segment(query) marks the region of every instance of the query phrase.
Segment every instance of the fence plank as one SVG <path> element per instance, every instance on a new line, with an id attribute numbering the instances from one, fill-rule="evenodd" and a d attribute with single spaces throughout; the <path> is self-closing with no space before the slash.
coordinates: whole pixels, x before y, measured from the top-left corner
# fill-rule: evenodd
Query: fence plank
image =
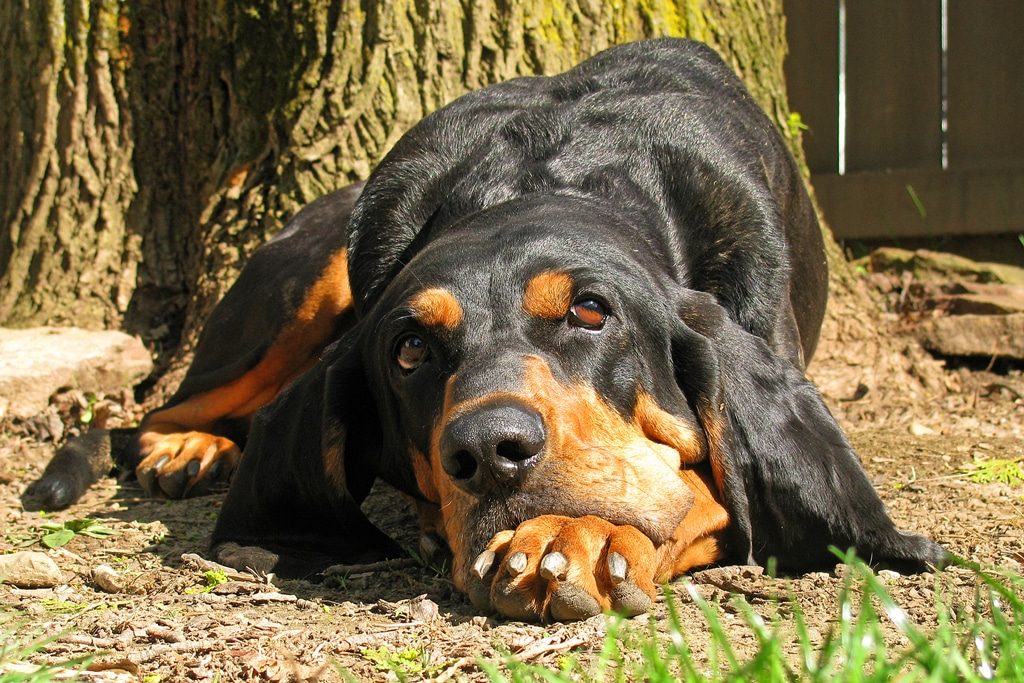
<path id="1" fill-rule="evenodd" d="M 785 7 L 789 53 L 785 62 L 785 70 L 789 102 L 792 110 L 799 113 L 804 124 L 808 126 L 803 136 L 804 149 L 808 165 L 812 172 L 821 173 L 837 172 L 838 165 L 838 0 L 786 0 Z"/>
<path id="2" fill-rule="evenodd" d="M 983 166 L 1009 166 L 1024 167 L 1024 3 L 1019 0 L 949 0 L 949 49 L 948 64 L 949 102 L 949 158 L 951 169 Z"/>
<path id="3" fill-rule="evenodd" d="M 941 167 L 940 96 L 940 0 L 847 0 L 847 106 L 846 171 L 893 168 L 937 168 Z"/>
<path id="4" fill-rule="evenodd" d="M 994 234 L 1024 231 L 1024 168 L 1013 169 L 935 170 L 912 170 L 812 176 L 812 183 L 825 216 L 837 237 L 843 239 L 891 238 L 921 236 Z"/>

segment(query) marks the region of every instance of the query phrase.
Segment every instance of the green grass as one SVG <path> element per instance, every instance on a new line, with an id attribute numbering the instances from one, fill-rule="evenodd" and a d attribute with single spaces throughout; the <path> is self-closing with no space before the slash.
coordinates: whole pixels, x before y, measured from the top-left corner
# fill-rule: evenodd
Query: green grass
<path id="1" fill-rule="evenodd" d="M 731 607 L 757 641 L 754 654 L 743 657 L 736 650 L 716 607 L 689 586 L 690 597 L 703 614 L 703 628 L 710 642 L 706 660 L 698 660 L 687 643 L 675 600 L 669 590 L 667 633 L 652 621 L 646 630 L 612 617 L 604 643 L 594 662 L 583 664 L 573 656 L 562 658 L 559 671 L 520 662 L 511 657 L 501 664 L 478 662 L 493 682 L 522 682 L 605 681 L 641 680 L 659 682 L 690 681 L 833 682 L 867 683 L 877 681 L 1024 681 L 1024 577 L 1006 572 L 984 571 L 972 565 L 978 579 L 973 609 L 953 608 L 952 599 L 943 593 L 941 573 L 937 579 L 936 606 L 937 627 L 927 631 L 912 623 L 871 569 L 850 554 L 843 559 L 851 566 L 838 596 L 836 617 L 831 626 L 815 640 L 794 598 L 777 602 L 772 619 L 766 621 L 742 599 L 733 599 Z M 886 626 L 899 632 L 906 644 L 896 646 L 886 643 Z"/>
<path id="2" fill-rule="evenodd" d="M 1017 486 L 1024 485 L 1024 459 L 1020 458 L 1011 459 L 985 458 L 975 457 L 972 462 L 961 466 L 958 471 L 966 476 L 971 482 L 984 484 L 996 482 L 1003 483 L 1009 486 Z"/>
<path id="3" fill-rule="evenodd" d="M 42 544 L 48 548 L 56 548 L 64 546 L 77 536 L 88 536 L 93 538 L 104 539 L 117 534 L 117 531 L 101 524 L 97 519 L 74 519 L 62 523 L 58 522 L 44 522 L 39 528 L 41 535 L 39 539 Z"/>
<path id="4" fill-rule="evenodd" d="M 48 683 L 55 680 L 68 680 L 68 670 L 77 671 L 87 667 L 92 657 L 77 658 L 52 665 L 39 665 L 29 664 L 29 660 L 56 638 L 47 638 L 30 641 L 16 637 L 14 633 L 0 629 L 0 683 Z"/>
<path id="5" fill-rule="evenodd" d="M 203 572 L 204 580 L 204 585 L 184 589 L 185 594 L 190 594 L 208 593 L 218 586 L 230 581 L 224 571 L 218 569 L 208 570 Z"/>

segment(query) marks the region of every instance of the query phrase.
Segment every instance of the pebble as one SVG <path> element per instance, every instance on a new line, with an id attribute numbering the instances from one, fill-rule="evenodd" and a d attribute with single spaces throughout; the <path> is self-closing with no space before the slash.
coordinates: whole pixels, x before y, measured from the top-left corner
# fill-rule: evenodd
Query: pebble
<path id="1" fill-rule="evenodd" d="M 35 551 L 23 551 L 5 555 L 0 555 L 0 582 L 23 588 L 47 588 L 55 586 L 63 582 L 62 573 L 54 561 L 44 553 Z"/>
<path id="2" fill-rule="evenodd" d="M 92 582 L 99 588 L 105 592 L 110 593 L 119 593 L 124 591 L 124 579 L 114 568 L 107 564 L 101 564 L 93 568 L 92 573 Z"/>
<path id="3" fill-rule="evenodd" d="M 430 623 L 439 617 L 439 606 L 425 595 L 421 595 L 411 600 L 409 606 L 409 616 L 413 619 L 425 623 Z"/>
<path id="4" fill-rule="evenodd" d="M 911 423 L 909 430 L 912 435 L 919 437 L 935 434 L 936 431 L 925 425 L 915 421 Z"/>

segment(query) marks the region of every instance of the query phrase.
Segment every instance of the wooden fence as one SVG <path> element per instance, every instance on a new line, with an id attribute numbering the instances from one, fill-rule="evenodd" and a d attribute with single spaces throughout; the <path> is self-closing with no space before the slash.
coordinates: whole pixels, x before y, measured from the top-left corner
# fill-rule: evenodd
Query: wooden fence
<path id="1" fill-rule="evenodd" d="M 784 0 L 790 53 L 786 65 L 790 104 L 808 127 L 803 136 L 817 196 L 838 238 L 864 238 L 986 234 L 1024 231 L 1024 0 Z"/>

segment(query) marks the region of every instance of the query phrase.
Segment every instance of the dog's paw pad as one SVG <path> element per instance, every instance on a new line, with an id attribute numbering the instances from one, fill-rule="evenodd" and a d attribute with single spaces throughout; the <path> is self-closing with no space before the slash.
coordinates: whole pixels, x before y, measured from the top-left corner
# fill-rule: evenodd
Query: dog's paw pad
<path id="1" fill-rule="evenodd" d="M 84 492 L 78 482 L 58 475 L 45 476 L 32 484 L 24 491 L 21 499 L 23 508 L 27 511 L 51 511 L 64 509 L 77 500 Z"/>
<path id="2" fill-rule="evenodd" d="M 211 550 L 216 562 L 240 571 L 251 571 L 261 574 L 266 574 L 272 572 L 280 560 L 280 556 L 272 551 L 256 546 L 245 546 L 232 542 L 222 542 L 215 545 Z"/>

